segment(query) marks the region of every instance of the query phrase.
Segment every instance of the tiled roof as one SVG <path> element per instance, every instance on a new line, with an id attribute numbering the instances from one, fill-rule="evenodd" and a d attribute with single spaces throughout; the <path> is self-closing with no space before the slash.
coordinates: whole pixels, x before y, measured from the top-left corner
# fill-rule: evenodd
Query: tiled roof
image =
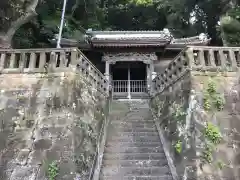
<path id="1" fill-rule="evenodd" d="M 175 39 L 168 30 L 167 28 L 162 31 L 91 31 L 87 30 L 85 37 L 86 38 L 84 42 L 79 42 L 73 39 L 68 39 L 62 38 L 61 44 L 71 46 L 85 46 L 90 48 L 91 44 L 94 47 L 164 47 L 167 49 L 180 49 L 188 45 L 207 45 L 211 40 L 203 33 L 198 36 L 196 36 L 185 38 L 181 38 Z M 56 42 L 56 39 L 51 40 Z"/>
<path id="2" fill-rule="evenodd" d="M 87 31 L 87 33 L 91 34 L 91 39 L 92 41 L 111 40 L 159 40 L 170 41 L 172 37 L 168 30 L 164 30 L 162 31 Z"/>
<path id="3" fill-rule="evenodd" d="M 103 35 L 101 34 L 93 36 L 92 39 L 95 40 L 114 40 L 112 39 L 117 40 L 130 40 L 151 39 L 164 39 L 169 40 L 169 37 L 166 35 L 162 33 L 160 34 L 125 34 L 119 35 L 119 34 Z"/>
<path id="4" fill-rule="evenodd" d="M 99 34 L 103 34 L 107 35 L 110 34 L 108 35 L 115 34 L 157 34 L 161 33 L 165 31 L 165 32 L 169 31 L 166 29 L 162 31 L 156 31 L 158 30 L 154 31 L 153 30 L 145 31 L 96 31 L 88 30 L 87 29 L 86 34 L 94 34 L 92 35 Z"/>

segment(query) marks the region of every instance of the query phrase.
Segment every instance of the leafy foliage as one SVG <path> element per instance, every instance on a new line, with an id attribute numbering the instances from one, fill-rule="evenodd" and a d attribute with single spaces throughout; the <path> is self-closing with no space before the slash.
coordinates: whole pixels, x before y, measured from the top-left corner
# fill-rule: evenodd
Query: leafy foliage
<path id="1" fill-rule="evenodd" d="M 206 89 L 204 93 L 204 97 L 203 98 L 204 102 L 203 106 L 206 111 L 209 111 L 215 109 L 218 111 L 221 111 L 223 108 L 225 103 L 225 99 L 224 98 L 221 94 L 217 92 L 217 88 L 215 83 L 211 80 L 210 80 Z"/>
<path id="2" fill-rule="evenodd" d="M 177 153 L 181 153 L 182 151 L 182 141 L 178 140 L 175 145 L 176 146 L 174 146 Z"/>
<path id="3" fill-rule="evenodd" d="M 221 140 L 222 137 L 218 127 L 214 125 L 210 122 L 208 122 L 207 125 L 204 130 L 204 134 L 207 139 L 210 140 L 211 143 L 215 144 L 219 144 Z"/>
<path id="4" fill-rule="evenodd" d="M 63 32 L 64 37 L 77 39 L 82 37 L 83 30 L 90 28 L 97 30 L 161 30 L 166 27 L 173 33 L 175 37 L 184 37 L 197 35 L 203 32 L 208 34 L 212 39 L 212 44 L 221 44 L 221 38 L 225 39 L 230 44 L 235 45 L 239 44 L 239 9 L 236 1 L 235 5 L 231 0 L 204 0 L 200 1 L 192 0 L 117 0 L 110 1 L 104 0 L 87 0 L 83 1 L 77 0 L 68 0 L 66 9 L 65 24 Z M 36 11 L 38 15 L 35 19 L 29 21 L 17 31 L 13 41 L 13 46 L 18 48 L 27 47 L 46 47 L 51 46 L 49 39 L 52 39 L 59 29 L 59 25 L 60 21 L 63 1 L 51 0 L 39 0 Z M 0 11 L 0 31 L 9 28 L 14 20 L 25 13 L 27 6 L 31 1 L 27 0 L 21 0 L 13 1 L 0 1 L 0 7 L 2 7 Z M 221 26 L 219 27 L 218 23 L 221 17 L 227 13 L 227 17 L 221 19 Z"/>
<path id="5" fill-rule="evenodd" d="M 222 18 L 221 21 L 222 35 L 224 39 L 225 43 L 225 45 L 232 46 L 239 46 L 240 44 L 240 7 L 236 7 L 232 9 L 227 13 L 227 15 Z"/>
<path id="6" fill-rule="evenodd" d="M 56 178 L 58 174 L 59 169 L 57 165 L 57 163 L 58 162 L 54 161 L 50 164 L 49 165 L 48 170 L 48 174 L 49 180 L 56 180 Z"/>
<path id="7" fill-rule="evenodd" d="M 221 140 L 222 140 L 222 136 L 219 128 L 211 122 L 213 120 L 211 119 L 210 119 L 206 121 L 206 124 L 203 130 L 202 134 L 204 138 L 204 149 L 201 156 L 202 156 L 202 162 L 205 163 L 212 163 L 213 161 L 213 155 L 216 145 L 220 144 Z M 225 99 L 224 98 L 217 90 L 217 84 L 212 80 L 214 79 L 210 79 L 205 89 L 204 96 L 204 102 L 203 107 L 205 111 L 211 112 L 211 118 L 216 118 L 216 111 L 220 111 L 222 110 L 225 103 Z M 218 166 L 220 169 L 224 166 L 218 164 Z"/>

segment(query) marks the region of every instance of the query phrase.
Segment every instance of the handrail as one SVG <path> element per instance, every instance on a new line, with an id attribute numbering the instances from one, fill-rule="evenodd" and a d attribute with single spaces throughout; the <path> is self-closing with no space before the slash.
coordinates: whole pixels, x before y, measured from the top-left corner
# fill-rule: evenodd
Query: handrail
<path id="1" fill-rule="evenodd" d="M 154 83 L 152 83 L 155 89 L 154 88 L 155 93 L 160 93 L 175 80 L 176 80 L 179 78 L 186 72 L 188 64 L 189 63 L 184 56 L 183 56 L 186 50 L 186 48 L 185 48 L 170 62 L 168 66 L 163 73 L 160 74 L 155 77 L 152 81 Z"/>
<path id="2" fill-rule="evenodd" d="M 106 112 L 105 116 L 107 116 L 107 118 L 105 118 L 103 123 L 102 123 L 100 132 L 98 137 L 96 150 L 95 151 L 95 155 L 94 155 L 92 167 L 91 167 L 89 176 L 88 180 L 92 180 L 94 177 L 95 169 L 97 168 L 97 164 L 99 167 L 98 160 L 100 152 L 101 144 L 104 139 L 103 140 L 104 136 L 104 133 L 106 133 L 105 131 L 108 125 L 109 119 L 110 108 L 112 101 L 113 96 L 112 95 L 111 91 L 110 90 L 109 96 L 107 102 L 106 108 Z"/>
<path id="3" fill-rule="evenodd" d="M 109 91 L 107 86 L 109 85 L 108 81 L 102 73 L 93 65 L 83 53 L 79 50 L 77 50 L 78 54 L 79 58 L 78 56 L 77 63 L 78 69 L 85 78 L 86 79 L 93 85 L 97 88 L 104 92 L 107 96 L 109 93 Z"/>
<path id="4" fill-rule="evenodd" d="M 111 80 L 114 82 L 129 82 L 127 81 L 134 82 L 146 82 L 146 80 Z"/>
<path id="5" fill-rule="evenodd" d="M 193 48 L 191 49 L 200 50 L 204 50 L 202 49 L 207 50 L 211 49 L 218 50 L 240 50 L 240 47 L 235 47 L 231 46 L 233 47 L 219 46 L 198 46 L 190 45 L 185 47 L 187 48 L 185 49 Z"/>
<path id="6" fill-rule="evenodd" d="M 39 48 L 23 49 L 0 49 L 0 53 L 5 53 L 3 52 L 10 53 L 29 53 L 34 52 L 38 53 L 43 52 L 53 52 L 66 51 L 70 51 L 78 49 L 77 47 L 70 47 L 68 48 Z"/>
<path id="7" fill-rule="evenodd" d="M 87 57 L 78 49 L 77 48 L 78 54 L 79 52 L 84 59 L 85 57 L 85 60 L 87 60 L 89 64 L 93 67 L 95 71 L 99 73 L 101 76 L 105 78 L 105 76 L 94 66 L 96 65 L 93 65 L 91 61 L 89 61 Z"/>

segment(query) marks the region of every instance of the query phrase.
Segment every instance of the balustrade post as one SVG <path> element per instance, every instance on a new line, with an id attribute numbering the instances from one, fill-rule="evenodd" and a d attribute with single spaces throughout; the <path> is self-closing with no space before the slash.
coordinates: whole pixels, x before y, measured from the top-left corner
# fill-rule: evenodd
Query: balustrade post
<path id="1" fill-rule="evenodd" d="M 214 52 L 211 48 L 208 53 L 209 53 L 209 62 L 211 67 L 215 68 L 216 66 L 214 54 Z"/>
<path id="2" fill-rule="evenodd" d="M 0 73 L 4 68 L 4 66 L 6 58 L 6 54 L 4 53 L 3 52 L 0 56 Z"/>
<path id="3" fill-rule="evenodd" d="M 227 51 L 229 52 L 229 56 L 230 58 L 231 64 L 233 71 L 237 70 L 238 66 L 237 68 L 237 63 L 234 51 L 232 50 Z"/>
<path id="4" fill-rule="evenodd" d="M 147 79 L 147 89 L 150 94 L 151 94 L 153 93 L 152 82 L 153 79 L 152 79 L 154 71 L 154 65 L 152 61 L 144 61 L 144 62 L 146 65 Z"/>
<path id="5" fill-rule="evenodd" d="M 62 68 L 66 68 L 67 66 L 66 57 L 66 53 L 63 51 L 61 51 L 60 54 L 60 62 L 59 67 Z"/>
<path id="6" fill-rule="evenodd" d="M 35 68 L 36 64 L 36 55 L 33 51 L 30 55 L 30 59 L 29 68 L 31 72 L 33 72 Z"/>
<path id="7" fill-rule="evenodd" d="M 41 71 L 44 71 L 45 66 L 46 62 L 46 53 L 45 52 L 41 52 L 40 54 L 39 67 Z"/>
<path id="8" fill-rule="evenodd" d="M 108 61 L 105 61 L 105 73 L 104 74 L 107 81 L 106 88 L 107 90 L 105 91 L 109 92 L 110 80 L 109 76 L 110 77 L 109 71 L 109 67 L 110 65 Z"/>
<path id="9" fill-rule="evenodd" d="M 55 52 L 51 52 L 50 57 L 50 59 L 48 67 L 48 72 L 52 72 L 56 66 L 56 53 Z"/>
<path id="10" fill-rule="evenodd" d="M 192 47 L 189 47 L 186 51 L 187 59 L 189 66 L 190 70 L 191 69 L 196 66 L 194 60 L 194 55 Z"/>
<path id="11" fill-rule="evenodd" d="M 26 55 L 25 53 L 21 53 L 20 56 L 19 68 L 20 72 L 24 72 L 25 63 Z"/>
<path id="12" fill-rule="evenodd" d="M 71 68 L 76 68 L 76 67 L 78 63 L 83 63 L 78 61 L 83 61 L 81 60 L 80 60 L 82 58 L 82 56 L 80 53 L 80 59 L 79 58 L 78 60 L 78 55 L 78 50 L 76 49 L 75 49 L 71 50 L 70 64 Z"/>
<path id="13" fill-rule="evenodd" d="M 10 63 L 9 68 L 14 68 L 15 64 L 16 54 L 13 52 L 11 55 L 10 59 Z"/>

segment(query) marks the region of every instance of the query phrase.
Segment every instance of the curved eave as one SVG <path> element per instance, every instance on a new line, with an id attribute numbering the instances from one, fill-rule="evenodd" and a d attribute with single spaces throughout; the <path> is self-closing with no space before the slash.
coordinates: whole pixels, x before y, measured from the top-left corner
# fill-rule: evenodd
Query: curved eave
<path id="1" fill-rule="evenodd" d="M 93 35 L 93 36 L 96 35 L 114 35 L 118 34 L 116 35 L 132 34 L 151 34 L 149 35 L 154 34 L 165 34 L 165 32 L 163 31 L 151 31 L 153 30 L 145 31 L 88 31 L 90 30 L 86 31 L 86 34 Z"/>
<path id="2" fill-rule="evenodd" d="M 89 44 L 85 42 L 80 42 L 76 40 L 63 38 L 61 40 L 61 47 L 79 47 L 81 49 L 91 49 L 91 48 L 90 44 Z M 49 40 L 51 44 L 55 45 L 57 44 L 57 40 L 53 39 L 51 40 Z"/>
<path id="3" fill-rule="evenodd" d="M 114 48 L 123 47 L 163 47 L 167 44 L 163 43 L 165 44 L 161 43 L 157 43 L 156 45 L 156 43 L 150 44 L 144 43 L 128 44 L 125 43 L 123 44 L 116 43 L 118 44 L 109 43 L 107 44 L 94 44 L 91 46 L 96 47 L 116 47 Z"/>
<path id="4" fill-rule="evenodd" d="M 182 43 L 171 43 L 166 46 L 166 49 L 169 50 L 180 50 L 186 47 L 187 46 L 191 45 L 196 46 L 207 46 L 210 42 L 211 39 L 207 39 L 209 40 L 203 41 L 190 42 Z"/>
<path id="5" fill-rule="evenodd" d="M 100 40 L 94 40 L 94 38 L 91 42 L 92 46 L 95 47 L 156 47 L 167 46 L 165 45 L 169 44 L 169 40 L 165 40 L 153 39 L 154 40 L 146 39 L 128 40 Z"/>

